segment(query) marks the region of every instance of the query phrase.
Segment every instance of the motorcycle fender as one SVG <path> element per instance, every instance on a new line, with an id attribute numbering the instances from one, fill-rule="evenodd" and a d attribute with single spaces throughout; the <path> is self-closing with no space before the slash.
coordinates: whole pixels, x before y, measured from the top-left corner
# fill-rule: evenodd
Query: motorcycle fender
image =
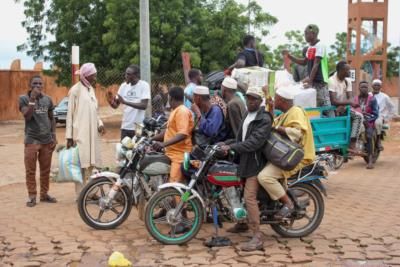
<path id="1" fill-rule="evenodd" d="M 309 184 L 313 186 L 321 192 L 323 193 L 323 195 L 327 196 L 327 193 L 325 188 L 320 179 L 327 179 L 326 177 L 322 176 L 311 176 L 304 179 L 294 181 L 293 183 L 289 183 L 289 187 L 293 186 L 298 183 L 305 183 Z"/>
<path id="2" fill-rule="evenodd" d="M 91 176 L 90 175 L 90 180 L 94 179 L 98 179 L 99 178 L 104 177 L 108 178 L 111 182 L 115 183 L 118 178 L 119 180 L 120 176 L 121 175 L 112 172 L 106 171 L 104 172 L 100 172 L 95 174 Z"/>
<path id="3" fill-rule="evenodd" d="M 312 180 L 307 183 L 309 183 L 315 187 L 324 194 L 325 197 L 327 197 L 327 192 L 325 187 L 322 183 L 320 179 L 314 179 L 316 180 Z"/>
<path id="4" fill-rule="evenodd" d="M 168 188 L 172 188 L 176 189 L 179 193 L 184 194 L 184 191 L 189 190 L 192 192 L 192 198 L 197 198 L 200 202 L 203 208 L 203 220 L 207 219 L 206 218 L 206 207 L 204 202 L 202 198 L 198 192 L 196 190 L 192 189 L 190 190 L 189 187 L 186 185 L 179 183 L 166 183 L 161 185 L 157 188 L 160 190 Z"/>

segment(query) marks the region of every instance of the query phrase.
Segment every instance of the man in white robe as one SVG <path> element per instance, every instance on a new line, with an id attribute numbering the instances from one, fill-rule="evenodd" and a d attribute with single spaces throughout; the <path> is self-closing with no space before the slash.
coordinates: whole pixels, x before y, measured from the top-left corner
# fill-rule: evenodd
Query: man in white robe
<path id="1" fill-rule="evenodd" d="M 93 63 L 87 63 L 82 65 L 79 71 L 80 77 L 80 81 L 71 88 L 68 95 L 69 96 L 68 109 L 66 124 L 66 130 L 67 148 L 77 145 L 79 150 L 79 154 L 82 171 L 83 180 L 83 184 L 76 184 L 76 193 L 78 195 L 90 176 L 94 167 L 99 167 L 101 164 L 101 155 L 99 135 L 105 134 L 104 126 L 97 113 L 98 103 L 95 94 L 93 86 L 96 80 L 97 71 Z"/>

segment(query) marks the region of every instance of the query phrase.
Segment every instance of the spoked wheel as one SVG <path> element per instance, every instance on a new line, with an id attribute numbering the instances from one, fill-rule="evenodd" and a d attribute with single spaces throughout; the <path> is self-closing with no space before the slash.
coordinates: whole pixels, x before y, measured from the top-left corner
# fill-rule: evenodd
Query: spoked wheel
<path id="1" fill-rule="evenodd" d="M 290 188 L 296 192 L 297 200 L 300 207 L 296 207 L 295 212 L 288 218 L 281 222 L 277 224 L 271 224 L 272 229 L 277 233 L 284 237 L 298 238 L 306 236 L 312 233 L 320 224 L 324 215 L 324 202 L 323 198 L 321 194 L 317 189 L 310 185 L 306 184 L 297 184 Z"/>
<path id="2" fill-rule="evenodd" d="M 108 194 L 114 183 L 107 178 L 103 177 L 90 181 L 82 190 L 78 199 L 78 208 L 80 216 L 85 223 L 94 229 L 103 230 L 114 229 L 125 221 L 128 217 L 131 211 L 132 205 L 132 199 L 129 191 L 125 186 L 118 191 L 113 200 L 109 200 Z"/>
<path id="3" fill-rule="evenodd" d="M 181 199 L 181 194 L 176 190 L 172 188 L 168 188 L 155 193 L 147 204 L 145 212 L 145 224 L 147 229 L 151 236 L 161 243 L 172 245 L 178 245 L 186 243 L 196 236 L 201 227 L 203 219 L 203 208 L 199 200 L 195 198 L 191 199 L 184 203 L 183 210 L 176 215 L 177 204 Z"/>
<path id="4" fill-rule="evenodd" d="M 335 153 L 333 156 L 333 166 L 334 170 L 338 170 L 343 164 L 345 159 L 342 155 Z"/>

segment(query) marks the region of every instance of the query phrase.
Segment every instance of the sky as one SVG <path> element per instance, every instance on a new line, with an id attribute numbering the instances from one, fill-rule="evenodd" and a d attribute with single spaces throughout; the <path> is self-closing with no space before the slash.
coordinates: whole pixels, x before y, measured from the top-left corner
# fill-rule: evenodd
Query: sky
<path id="1" fill-rule="evenodd" d="M 313 23 L 319 25 L 320 29 L 320 38 L 323 43 L 328 44 L 332 44 L 335 40 L 335 34 L 338 32 L 345 32 L 347 27 L 347 6 L 348 0 L 256 0 L 262 7 L 266 11 L 278 18 L 279 22 L 269 29 L 271 34 L 262 40 L 273 48 L 285 42 L 284 32 L 291 30 L 299 30 L 303 31 L 306 25 Z M 24 43 L 27 37 L 25 30 L 20 24 L 24 20 L 23 7 L 21 3 L 16 4 L 14 0 L 0 0 L 0 69 L 8 69 L 13 59 L 20 58 L 22 63 L 22 68 L 28 69 L 33 67 L 34 63 L 32 59 L 21 52 L 17 52 L 16 47 L 20 44 Z M 389 0 L 388 41 L 394 45 L 400 45 L 400 18 L 399 14 L 400 8 L 400 0 Z M 236 0 L 243 3 L 247 3 L 247 0 Z"/>

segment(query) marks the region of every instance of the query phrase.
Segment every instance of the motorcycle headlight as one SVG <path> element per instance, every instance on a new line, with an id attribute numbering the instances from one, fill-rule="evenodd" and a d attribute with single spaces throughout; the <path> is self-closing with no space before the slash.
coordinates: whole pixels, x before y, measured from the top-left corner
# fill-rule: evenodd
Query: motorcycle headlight
<path id="1" fill-rule="evenodd" d="M 190 154 L 187 152 L 184 153 L 184 157 L 183 166 L 185 171 L 188 171 L 190 166 Z"/>
<path id="2" fill-rule="evenodd" d="M 116 160 L 121 160 L 125 159 L 125 155 L 127 151 L 123 146 L 121 143 L 117 143 L 119 144 L 116 144 Z"/>
<path id="3" fill-rule="evenodd" d="M 133 151 L 132 150 L 128 150 L 126 153 L 126 157 L 129 161 L 133 159 Z"/>
<path id="4" fill-rule="evenodd" d="M 134 145 L 132 139 L 130 137 L 126 136 L 126 138 L 125 136 L 121 142 L 121 144 L 125 147 L 129 149 L 133 148 Z"/>

